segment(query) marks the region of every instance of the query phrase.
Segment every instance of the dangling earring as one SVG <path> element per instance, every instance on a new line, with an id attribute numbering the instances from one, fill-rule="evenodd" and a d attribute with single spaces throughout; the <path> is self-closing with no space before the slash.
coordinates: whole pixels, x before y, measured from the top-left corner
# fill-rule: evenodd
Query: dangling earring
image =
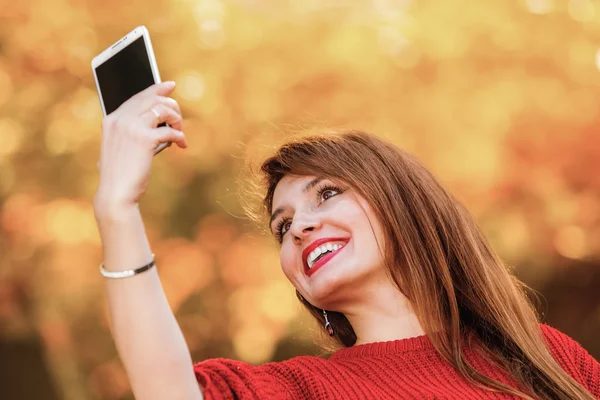
<path id="1" fill-rule="evenodd" d="M 323 312 L 324 317 L 325 321 L 325 328 L 328 332 L 330 337 L 332 337 L 334 336 L 334 332 L 333 328 L 328 319 L 328 318 L 327 314 L 325 310 L 322 310 Z"/>

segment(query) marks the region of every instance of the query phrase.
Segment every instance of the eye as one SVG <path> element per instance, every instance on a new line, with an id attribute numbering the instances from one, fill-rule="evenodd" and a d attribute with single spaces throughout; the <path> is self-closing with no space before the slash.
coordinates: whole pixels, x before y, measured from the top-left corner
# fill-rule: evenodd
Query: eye
<path id="1" fill-rule="evenodd" d="M 282 218 L 277 224 L 275 230 L 275 235 L 279 242 L 281 242 L 285 233 L 289 230 L 291 226 L 292 220 L 288 218 Z"/>
<path id="2" fill-rule="evenodd" d="M 321 200 L 324 201 L 336 195 L 338 193 L 334 190 L 329 189 L 324 191 L 323 192 L 321 195 Z"/>
<path id="3" fill-rule="evenodd" d="M 290 222 L 289 220 L 284 223 L 279 231 L 282 236 L 290 229 L 291 225 L 291 220 Z"/>
<path id="4" fill-rule="evenodd" d="M 343 192 L 340 188 L 332 185 L 325 185 L 319 189 L 317 193 L 319 199 L 321 203 Z"/>

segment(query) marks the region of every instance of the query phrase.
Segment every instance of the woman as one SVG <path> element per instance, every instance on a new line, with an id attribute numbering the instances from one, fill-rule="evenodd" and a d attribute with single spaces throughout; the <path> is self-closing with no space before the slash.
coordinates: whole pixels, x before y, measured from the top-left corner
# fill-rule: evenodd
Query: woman
<path id="1" fill-rule="evenodd" d="M 592 399 L 600 397 L 600 365 L 570 337 L 539 323 L 522 287 L 494 253 L 470 216 L 413 157 L 378 139 L 359 132 L 311 138 L 287 144 L 261 166 L 268 185 L 264 205 L 270 216 L 270 229 L 280 243 L 281 267 L 296 290 L 299 299 L 343 348 L 327 359 L 309 356 L 258 366 L 220 358 L 197 363 L 194 368 L 184 339 L 163 294 L 156 270 L 149 261 L 153 259 L 137 204 L 146 189 L 154 148 L 160 143 L 169 141 L 186 148 L 178 104 L 168 96 L 176 85 L 165 82 L 141 92 L 104 120 L 99 183 L 94 205 L 104 251 L 103 274 L 109 278 L 120 277 L 118 271 L 129 270 L 133 276 L 122 279 L 106 279 L 113 334 L 137 399 L 263 398 L 292 399 L 446 399 L 520 398 L 531 399 Z M 163 121 L 173 127 L 156 127 Z"/>

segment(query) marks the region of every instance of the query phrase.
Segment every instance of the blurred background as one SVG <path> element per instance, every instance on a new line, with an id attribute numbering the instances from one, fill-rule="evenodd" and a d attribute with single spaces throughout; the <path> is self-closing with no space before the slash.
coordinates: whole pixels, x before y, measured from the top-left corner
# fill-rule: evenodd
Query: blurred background
<path id="1" fill-rule="evenodd" d="M 239 198 L 246 159 L 268 156 L 282 140 L 304 130 L 351 128 L 368 130 L 414 152 L 472 211 L 501 257 L 514 267 L 518 276 L 543 296 L 538 306 L 544 320 L 575 338 L 594 356 L 600 359 L 600 135 L 600 1 L 581 0 L 449 1 L 425 0 L 127 0 L 0 0 L 0 397 L 6 399 L 133 399 L 109 331 L 100 272 L 101 248 L 91 203 L 96 189 L 102 115 L 90 65 L 93 57 L 139 24 L 149 29 L 163 80 L 177 80 L 176 98 L 182 106 L 189 149 L 169 148 L 155 159 L 149 190 L 140 204 L 163 284 L 196 361 L 211 357 L 228 357 L 258 363 L 318 352 L 315 326 L 298 304 L 292 288 L 280 271 L 276 244 L 245 219 Z"/>

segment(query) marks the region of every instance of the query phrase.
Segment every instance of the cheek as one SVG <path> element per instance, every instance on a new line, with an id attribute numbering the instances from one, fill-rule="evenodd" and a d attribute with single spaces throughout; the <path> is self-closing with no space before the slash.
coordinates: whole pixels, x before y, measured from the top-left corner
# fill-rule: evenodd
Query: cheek
<path id="1" fill-rule="evenodd" d="M 284 245 L 280 251 L 280 262 L 283 272 L 290 281 L 293 274 L 294 268 L 295 258 L 292 251 Z"/>
<path id="2" fill-rule="evenodd" d="M 349 200 L 348 202 L 340 204 L 336 218 L 339 221 L 346 221 L 350 229 L 357 233 L 371 233 L 371 225 L 368 217 L 364 210 L 357 203 Z M 367 214 L 369 211 L 367 208 Z M 373 223 L 373 224 L 375 228 L 375 223 Z"/>
<path id="3" fill-rule="evenodd" d="M 357 244 L 365 254 L 370 258 L 381 260 L 383 255 L 382 253 L 384 245 L 383 241 L 384 237 L 380 224 L 372 211 L 366 202 L 361 203 L 362 208 L 357 204 L 348 210 L 349 212 L 348 219 L 353 221 L 352 226 L 353 234 L 357 240 Z"/>

